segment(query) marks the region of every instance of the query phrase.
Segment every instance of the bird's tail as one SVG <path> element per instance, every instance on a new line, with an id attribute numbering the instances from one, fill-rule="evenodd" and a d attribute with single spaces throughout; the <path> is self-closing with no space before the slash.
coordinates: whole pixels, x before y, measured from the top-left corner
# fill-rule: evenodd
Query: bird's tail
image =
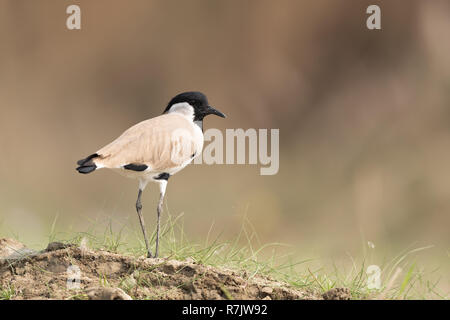
<path id="1" fill-rule="evenodd" d="M 76 169 L 79 173 L 86 174 L 90 173 L 96 170 L 97 169 L 97 165 L 94 163 L 93 159 L 100 156 L 97 154 L 93 154 L 84 159 L 77 161 L 78 166 L 79 165 Z"/>

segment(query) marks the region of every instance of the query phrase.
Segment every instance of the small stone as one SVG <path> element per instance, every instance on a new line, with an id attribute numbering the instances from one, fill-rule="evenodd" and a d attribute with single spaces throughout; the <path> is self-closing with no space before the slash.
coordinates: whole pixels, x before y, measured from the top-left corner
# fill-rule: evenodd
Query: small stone
<path id="1" fill-rule="evenodd" d="M 55 250 L 65 249 L 74 246 L 73 244 L 66 244 L 59 242 L 50 242 L 45 250 L 46 252 L 57 251 Z"/>
<path id="2" fill-rule="evenodd" d="M 36 253 L 36 251 L 30 249 L 20 242 L 13 239 L 5 238 L 4 239 L 0 239 L 0 260 L 3 259 L 9 260 L 14 259 L 19 259 Z"/>
<path id="3" fill-rule="evenodd" d="M 269 295 L 273 293 L 273 288 L 269 287 L 265 287 L 261 289 L 261 292 L 267 295 Z"/>

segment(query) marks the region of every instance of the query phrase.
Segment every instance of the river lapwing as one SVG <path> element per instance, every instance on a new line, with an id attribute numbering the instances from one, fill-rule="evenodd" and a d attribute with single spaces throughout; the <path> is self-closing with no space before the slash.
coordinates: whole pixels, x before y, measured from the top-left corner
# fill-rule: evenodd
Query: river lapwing
<path id="1" fill-rule="evenodd" d="M 111 169 L 125 176 L 138 179 L 139 183 L 138 197 L 136 203 L 136 209 L 144 236 L 148 257 L 158 257 L 160 218 L 164 196 L 169 178 L 189 164 L 193 159 L 201 154 L 203 146 L 203 121 L 204 117 L 211 114 L 225 118 L 224 114 L 210 106 L 206 96 L 199 92 L 184 92 L 174 97 L 168 104 L 162 115 L 140 122 L 127 130 L 114 141 L 84 159 L 78 161 L 76 170 L 80 173 L 86 174 L 102 168 Z M 157 227 L 155 256 L 151 254 L 142 212 L 141 195 L 146 186 L 150 181 L 159 183 L 160 196 L 157 208 Z"/>

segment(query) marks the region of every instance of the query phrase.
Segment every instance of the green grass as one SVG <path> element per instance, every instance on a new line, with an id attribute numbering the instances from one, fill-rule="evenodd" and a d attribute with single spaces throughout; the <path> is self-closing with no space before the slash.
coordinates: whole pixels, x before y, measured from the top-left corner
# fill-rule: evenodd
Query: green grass
<path id="1" fill-rule="evenodd" d="M 16 292 L 13 286 L 8 286 L 4 287 L 0 287 L 0 300 L 9 300 L 13 298 L 16 294 Z"/>
<path id="2" fill-rule="evenodd" d="M 337 287 L 348 287 L 354 299 L 448 299 L 449 295 L 438 288 L 441 278 L 438 274 L 446 274 L 440 269 L 429 271 L 419 265 L 416 260 L 417 254 L 431 247 L 410 247 L 392 258 L 384 258 L 383 263 L 379 264 L 381 285 L 379 289 L 368 289 L 368 268 L 374 260 L 370 246 L 363 248 L 361 257 L 349 257 L 350 265 L 340 266 L 333 262 L 325 262 L 319 258 L 297 259 L 290 253 L 288 245 L 279 243 L 261 244 L 256 232 L 248 220 L 244 220 L 240 231 L 232 241 L 222 241 L 220 235 L 211 240 L 212 226 L 204 243 L 194 243 L 188 240 L 184 232 L 183 215 L 175 217 L 169 216 L 162 226 L 160 246 L 161 256 L 170 259 L 182 260 L 191 259 L 200 264 L 236 270 L 249 279 L 257 275 L 268 276 L 276 280 L 283 281 L 298 289 L 312 291 L 320 294 Z M 90 230 L 70 235 L 55 232 L 56 220 L 52 223 L 50 241 L 62 241 L 79 244 L 87 241 L 89 247 L 134 256 L 146 256 L 146 250 L 140 231 L 122 227 L 115 231 L 111 220 L 103 232 L 96 232 L 97 223 L 93 223 Z M 15 295 L 13 287 L 0 290 L 0 299 Z M 150 240 L 153 248 L 155 240 L 155 231 Z M 103 278 L 98 280 L 107 286 L 107 279 Z M 130 236 L 138 241 L 130 241 Z"/>

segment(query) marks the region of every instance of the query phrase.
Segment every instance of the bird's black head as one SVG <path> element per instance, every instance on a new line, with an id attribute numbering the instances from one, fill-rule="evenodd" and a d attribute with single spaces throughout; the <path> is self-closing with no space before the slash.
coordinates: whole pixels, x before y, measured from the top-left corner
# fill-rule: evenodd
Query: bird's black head
<path id="1" fill-rule="evenodd" d="M 186 103 L 192 107 L 194 111 L 194 121 L 202 121 L 205 116 L 212 114 L 225 118 L 225 115 L 221 112 L 209 105 L 207 97 L 203 93 L 199 92 L 185 92 L 175 96 L 175 97 L 171 99 L 166 108 L 164 112 L 165 113 L 169 112 L 174 105 Z"/>

